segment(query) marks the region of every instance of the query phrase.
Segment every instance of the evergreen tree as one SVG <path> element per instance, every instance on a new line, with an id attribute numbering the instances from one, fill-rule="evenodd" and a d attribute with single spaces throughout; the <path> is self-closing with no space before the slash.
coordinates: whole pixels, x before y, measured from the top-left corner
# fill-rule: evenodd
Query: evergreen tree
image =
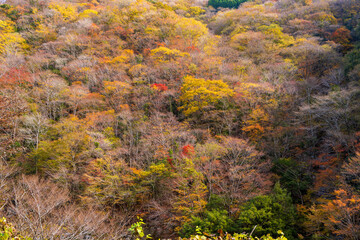
<path id="1" fill-rule="evenodd" d="M 239 7 L 240 4 L 245 2 L 248 0 L 209 0 L 208 5 L 213 7 L 216 8 L 222 7 L 225 8 L 235 8 Z"/>
<path id="2" fill-rule="evenodd" d="M 285 189 L 281 188 L 280 184 L 276 183 L 272 194 L 268 195 L 259 196 L 251 200 L 246 204 L 243 207 L 240 213 L 237 223 L 238 232 L 251 232 L 256 225 L 253 235 L 257 236 L 261 236 L 269 233 L 275 235 L 277 234 L 278 230 L 282 230 L 288 239 L 293 239 L 296 213 L 295 208 L 292 203 L 291 195 Z"/>

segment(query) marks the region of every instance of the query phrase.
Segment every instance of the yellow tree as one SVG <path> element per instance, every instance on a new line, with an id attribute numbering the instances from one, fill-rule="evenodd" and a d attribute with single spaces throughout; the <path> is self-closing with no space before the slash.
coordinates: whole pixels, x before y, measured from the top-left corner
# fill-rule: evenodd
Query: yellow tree
<path id="1" fill-rule="evenodd" d="M 189 56 L 189 54 L 184 52 L 182 52 L 176 49 L 170 49 L 166 47 L 162 47 L 162 46 L 155 49 L 151 50 L 151 55 L 153 59 L 154 59 L 156 63 L 164 63 L 168 62 L 172 60 L 177 60 L 180 58 L 184 57 Z"/>
<path id="2" fill-rule="evenodd" d="M 181 18 L 177 21 L 176 26 L 176 34 L 185 40 L 190 46 L 193 45 L 197 45 L 201 37 L 208 34 L 208 30 L 206 26 L 202 23 L 192 18 Z"/>
<path id="3" fill-rule="evenodd" d="M 19 50 L 27 49 L 28 47 L 24 38 L 18 33 L 16 31 L 15 23 L 9 20 L 0 20 L 0 54 L 3 54 L 7 52 L 15 52 Z"/>
<path id="4" fill-rule="evenodd" d="M 182 104 L 182 106 L 178 108 L 183 111 L 186 116 L 188 116 L 195 113 L 204 111 L 205 109 L 217 107 L 215 106 L 222 101 L 224 104 L 226 99 L 233 96 L 234 92 L 226 83 L 221 80 L 212 80 L 198 79 L 191 76 L 186 76 L 184 80 L 181 90 L 181 95 L 179 99 Z"/>
<path id="5" fill-rule="evenodd" d="M 71 22 L 76 20 L 78 16 L 77 9 L 76 11 L 76 6 L 70 3 L 62 3 L 64 2 L 57 3 L 53 2 L 49 4 L 49 8 L 57 12 L 59 16 L 57 16 L 55 17 L 59 18 L 65 22 Z"/>

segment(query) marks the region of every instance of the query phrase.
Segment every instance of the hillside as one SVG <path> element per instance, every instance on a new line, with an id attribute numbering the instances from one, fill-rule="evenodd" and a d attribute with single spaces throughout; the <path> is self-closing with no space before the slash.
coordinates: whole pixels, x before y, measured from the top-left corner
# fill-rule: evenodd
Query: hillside
<path id="1" fill-rule="evenodd" d="M 356 0 L 213 0 L 209 1 L 193 0 L 7 0 L 0 3 L 0 218 L 5 217 L 12 226 L 0 220 L 0 235 L 7 229 L 15 229 L 20 235 L 33 239 L 135 239 L 139 229 L 155 239 L 173 239 L 197 235 L 216 236 L 245 233 L 257 237 L 269 235 L 283 239 L 280 229 L 287 239 L 360 239 L 360 29 L 360 2 Z"/>

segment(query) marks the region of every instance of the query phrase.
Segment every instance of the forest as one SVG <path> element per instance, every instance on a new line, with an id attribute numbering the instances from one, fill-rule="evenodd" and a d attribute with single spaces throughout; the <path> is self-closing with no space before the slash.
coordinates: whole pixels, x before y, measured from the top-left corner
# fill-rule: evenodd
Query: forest
<path id="1" fill-rule="evenodd" d="M 57 239 L 197 239 L 360 240 L 360 0 L 49 0 L 2 0 L 0 4 L 0 239 L 46 240 Z"/>
<path id="2" fill-rule="evenodd" d="M 222 7 L 223 8 L 236 8 L 242 3 L 246 2 L 248 0 L 209 0 L 208 3 L 208 5 L 213 7 L 216 8 Z"/>

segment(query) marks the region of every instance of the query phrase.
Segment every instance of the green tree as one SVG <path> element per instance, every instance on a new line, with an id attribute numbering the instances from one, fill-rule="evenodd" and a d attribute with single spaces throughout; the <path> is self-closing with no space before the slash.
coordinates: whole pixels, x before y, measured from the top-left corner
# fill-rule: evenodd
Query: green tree
<path id="1" fill-rule="evenodd" d="M 208 4 L 209 6 L 213 6 L 215 8 L 220 8 L 218 7 L 227 8 L 235 8 L 239 7 L 240 4 L 245 2 L 249 0 L 209 0 Z"/>
<path id="2" fill-rule="evenodd" d="M 274 161 L 274 165 L 272 169 L 276 174 L 280 176 L 280 181 L 283 186 L 290 192 L 295 202 L 302 203 L 304 202 L 303 196 L 309 188 L 312 182 L 311 176 L 306 173 L 305 169 L 306 165 L 301 165 L 296 162 L 290 158 L 282 158 Z"/>
<path id="3" fill-rule="evenodd" d="M 196 227 L 200 227 L 201 231 L 205 233 L 211 234 L 215 234 L 223 232 L 232 232 L 233 221 L 229 216 L 227 210 L 218 210 L 214 209 L 216 210 L 206 211 L 203 216 L 204 217 L 193 216 L 189 222 L 185 223 L 180 232 L 181 236 L 185 237 L 189 237 L 191 235 L 196 233 Z"/>
<path id="4" fill-rule="evenodd" d="M 346 54 L 344 59 L 345 67 L 345 73 L 348 74 L 357 66 L 360 65 L 360 44 L 358 44 L 353 50 Z"/>
<path id="5" fill-rule="evenodd" d="M 237 220 L 238 229 L 247 232 L 251 232 L 255 226 L 254 235 L 256 236 L 260 236 L 268 234 L 277 234 L 277 230 L 283 230 L 289 239 L 295 239 L 291 236 L 295 234 L 294 230 L 296 213 L 295 208 L 292 203 L 292 200 L 289 193 L 285 189 L 281 188 L 280 184 L 276 183 L 274 188 L 272 194 L 268 195 L 258 196 L 251 200 L 242 207 L 240 214 Z"/>

